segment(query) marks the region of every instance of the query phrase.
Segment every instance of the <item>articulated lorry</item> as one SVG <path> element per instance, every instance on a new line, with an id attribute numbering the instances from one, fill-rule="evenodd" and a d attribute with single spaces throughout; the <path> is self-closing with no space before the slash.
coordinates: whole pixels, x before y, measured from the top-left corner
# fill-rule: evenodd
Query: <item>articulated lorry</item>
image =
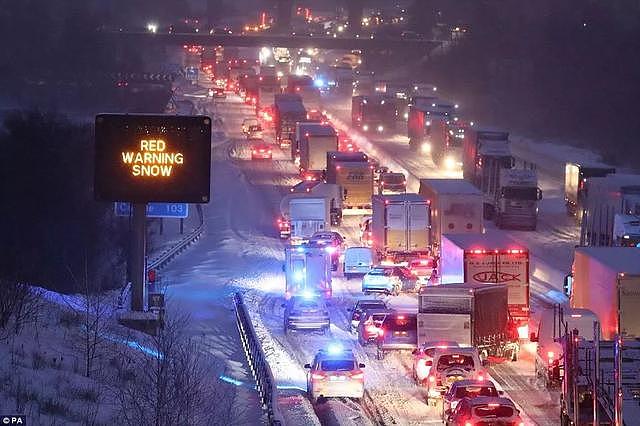
<path id="1" fill-rule="evenodd" d="M 383 95 L 370 95 L 366 96 L 354 96 L 352 99 L 352 107 L 351 111 L 352 121 L 352 125 L 361 129 L 361 131 L 381 134 L 385 132 L 395 129 L 396 111 L 395 103 L 393 98 Z"/>
<path id="2" fill-rule="evenodd" d="M 409 140 L 409 145 L 412 149 L 420 151 L 425 154 L 430 154 L 433 161 L 439 167 L 443 166 L 452 170 L 462 167 L 462 141 L 449 138 L 450 126 L 457 120 L 455 104 L 437 98 L 425 97 L 413 98 L 408 110 L 407 133 Z"/>
<path id="3" fill-rule="evenodd" d="M 326 183 L 339 185 L 342 189 L 343 193 L 343 209 L 371 209 L 371 201 L 373 194 L 373 170 L 369 162 L 368 156 L 361 152 L 343 152 L 331 151 L 326 154 L 326 162 L 327 166 L 326 179 Z"/>
<path id="4" fill-rule="evenodd" d="M 279 94 L 274 94 L 274 124 L 276 137 L 276 141 L 282 149 L 291 145 L 294 139 L 297 122 L 306 120 L 306 111 L 303 105 L 302 100 L 299 95 Z"/>
<path id="5" fill-rule="evenodd" d="M 507 288 L 500 285 L 457 283 L 438 286 L 423 286 L 420 290 L 418 298 L 418 346 L 427 342 L 454 341 L 460 345 L 476 347 L 481 357 L 485 359 L 489 356 L 507 357 L 516 361 L 519 350 L 518 338 L 514 324 L 509 315 Z"/>
<path id="6" fill-rule="evenodd" d="M 285 275 L 285 298 L 289 299 L 291 296 L 302 293 L 306 291 L 316 294 L 321 294 L 326 298 L 330 298 L 332 294 L 331 255 L 327 250 L 325 246 L 320 246 L 310 243 L 306 243 L 301 245 L 290 245 L 285 247 L 285 262 L 283 268 Z"/>
<path id="7" fill-rule="evenodd" d="M 439 283 L 445 285 L 451 283 L 500 284 L 508 288 L 508 297 L 509 313 L 517 325 L 519 335 L 523 338 L 529 337 L 528 326 L 530 307 L 529 275 L 530 265 L 528 250 L 503 234 L 466 234 L 443 234 L 441 238 L 442 244 L 439 261 Z"/>
<path id="8" fill-rule="evenodd" d="M 615 228 L 616 215 L 640 215 L 640 175 L 612 174 L 604 177 L 592 177 L 585 182 L 585 195 L 583 199 L 583 214 L 581 226 L 581 245 L 588 246 L 601 246 L 624 245 L 617 242 L 614 234 Z M 629 219 L 620 216 L 618 220 L 618 230 Z M 632 229 L 632 223 L 627 227 Z M 621 236 L 624 240 L 624 230 Z"/>
<path id="9" fill-rule="evenodd" d="M 442 234 L 451 234 L 468 233 L 477 234 L 483 231 L 483 195 L 473 184 L 461 179 L 420 179 L 420 186 L 419 191 L 420 195 L 430 202 L 430 240 L 434 256 L 439 257 L 442 244 Z"/>
<path id="10" fill-rule="evenodd" d="M 328 124 L 305 122 L 307 123 L 298 123 L 296 127 L 296 137 L 299 147 L 300 163 L 299 167 L 301 175 L 308 174 L 318 175 L 327 169 L 327 152 L 338 151 L 338 136 L 334 128 Z"/>
<path id="11" fill-rule="evenodd" d="M 479 188 L 484 193 L 484 215 L 486 219 L 494 219 L 497 227 L 521 228 L 535 230 L 537 225 L 538 201 L 542 199 L 542 192 L 537 185 L 537 174 L 535 170 L 523 170 L 513 169 L 515 162 L 511 152 L 508 132 L 480 130 L 470 130 L 470 137 L 464 139 L 464 147 L 463 176 Z"/>
<path id="12" fill-rule="evenodd" d="M 429 232 L 430 224 L 429 203 L 422 196 L 412 193 L 407 194 L 375 195 L 372 198 L 373 211 L 371 224 L 372 240 L 372 247 L 378 258 L 394 261 L 405 260 L 429 254 L 430 249 Z"/>
<path id="13" fill-rule="evenodd" d="M 586 195 L 586 189 L 587 181 L 595 177 L 604 177 L 610 174 L 615 174 L 616 168 L 601 165 L 570 163 L 565 163 L 565 188 L 564 192 L 565 204 L 568 216 L 575 216 L 580 224 L 584 206 L 584 202 Z"/>

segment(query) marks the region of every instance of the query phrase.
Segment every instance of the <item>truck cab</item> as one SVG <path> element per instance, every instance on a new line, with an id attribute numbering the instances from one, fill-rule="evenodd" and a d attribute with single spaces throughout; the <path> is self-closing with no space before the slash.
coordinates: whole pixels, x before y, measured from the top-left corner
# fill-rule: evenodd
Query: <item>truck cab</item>
<path id="1" fill-rule="evenodd" d="M 542 191 L 537 185 L 537 174 L 535 170 L 509 169 L 504 169 L 500 171 L 500 187 L 498 199 L 496 205 L 494 220 L 498 228 L 509 227 L 535 230 L 537 225 L 538 207 L 538 201 L 542 199 Z"/>

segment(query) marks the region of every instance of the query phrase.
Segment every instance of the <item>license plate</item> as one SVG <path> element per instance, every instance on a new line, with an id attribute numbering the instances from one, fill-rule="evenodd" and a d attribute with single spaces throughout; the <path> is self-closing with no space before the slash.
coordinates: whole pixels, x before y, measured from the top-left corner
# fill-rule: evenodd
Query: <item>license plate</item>
<path id="1" fill-rule="evenodd" d="M 345 376 L 330 376 L 330 381 L 343 381 L 345 380 Z"/>

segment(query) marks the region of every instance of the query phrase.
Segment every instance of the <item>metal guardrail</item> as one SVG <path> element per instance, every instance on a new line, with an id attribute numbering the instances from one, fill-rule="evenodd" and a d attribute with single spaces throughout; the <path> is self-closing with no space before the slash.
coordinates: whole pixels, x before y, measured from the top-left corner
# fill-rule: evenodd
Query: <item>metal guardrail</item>
<path id="1" fill-rule="evenodd" d="M 154 259 L 149 262 L 146 269 L 161 269 L 173 260 L 178 255 L 182 253 L 187 248 L 201 237 L 205 229 L 205 223 L 202 208 L 198 203 L 196 208 L 200 217 L 200 224 L 196 229 L 186 236 L 177 243 Z"/>
<path id="2" fill-rule="evenodd" d="M 269 425 L 280 425 L 283 423 L 277 408 L 277 387 L 273 375 L 255 331 L 241 294 L 236 292 L 233 297 L 238 328 L 243 347 L 251 370 L 256 382 L 256 388 L 259 394 L 263 410 L 267 413 Z"/>

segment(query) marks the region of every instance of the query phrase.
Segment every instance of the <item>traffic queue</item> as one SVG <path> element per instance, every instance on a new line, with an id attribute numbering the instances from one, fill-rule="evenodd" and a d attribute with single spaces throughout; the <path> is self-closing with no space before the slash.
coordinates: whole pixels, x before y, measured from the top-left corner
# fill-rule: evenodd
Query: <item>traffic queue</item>
<path id="1" fill-rule="evenodd" d="M 513 403 L 499 394 L 487 373 L 486 364 L 490 358 L 518 359 L 519 335 L 528 336 L 528 251 L 514 242 L 502 240 L 483 233 L 484 194 L 468 181 L 456 179 L 421 179 L 419 193 L 407 193 L 407 176 L 388 167 L 358 149 L 346 128 L 335 129 L 329 114 L 307 106 L 295 84 L 274 95 L 274 104 L 257 111 L 260 123 L 250 116 L 243 122 L 243 131 L 252 145 L 252 159 L 263 159 L 262 131 L 273 125 L 276 143 L 299 169 L 300 181 L 282 199 L 277 224 L 279 235 L 285 242 L 283 324 L 283 333 L 316 331 L 326 335 L 332 328 L 328 305 L 332 300 L 335 277 L 347 279 L 360 278 L 362 296 L 349 311 L 350 331 L 361 346 L 374 348 L 376 358 L 382 361 L 389 352 L 403 351 L 411 355 L 415 383 L 425 389 L 428 403 L 441 407 L 443 418 L 451 424 L 459 424 L 453 411 L 460 401 L 478 397 L 477 401 L 465 408 L 466 412 L 503 417 L 512 424 L 523 424 Z M 364 365 L 358 361 L 351 349 L 335 344 L 319 350 L 312 363 L 307 364 L 308 391 L 312 401 L 332 397 L 362 398 L 365 387 Z M 359 107 L 358 126 L 361 132 L 385 132 L 385 125 L 366 121 L 371 99 L 361 95 L 353 100 Z M 341 234 L 344 216 L 360 216 L 360 239 L 354 246 Z M 386 299 L 412 293 L 418 300 L 418 310 L 394 308 Z M 384 96 L 374 100 L 384 105 Z M 454 237 L 469 236 L 461 241 Z"/>

